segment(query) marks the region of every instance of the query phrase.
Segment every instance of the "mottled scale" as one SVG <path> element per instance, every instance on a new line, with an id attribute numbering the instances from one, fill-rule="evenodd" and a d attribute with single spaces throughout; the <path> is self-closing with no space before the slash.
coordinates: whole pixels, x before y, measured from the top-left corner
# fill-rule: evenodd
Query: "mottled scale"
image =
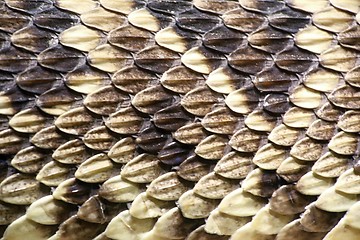
<path id="1" fill-rule="evenodd" d="M 148 46 L 153 45 L 154 41 L 154 36 L 149 31 L 133 26 L 129 24 L 126 24 L 110 31 L 107 38 L 108 38 L 109 43 L 118 47 L 120 47 L 126 50 L 135 52 L 139 51 Z"/>
<path id="2" fill-rule="evenodd" d="M 326 121 L 329 121 L 336 122 L 341 114 L 341 112 L 339 108 L 338 108 L 334 105 L 328 102 L 327 102 L 316 111 L 315 114 L 320 118 Z"/>
<path id="3" fill-rule="evenodd" d="M 239 1 L 241 6 L 248 10 L 262 13 L 266 14 L 270 14 L 277 11 L 282 9 L 285 5 L 285 3 L 281 1 L 271 0 L 253 0 L 249 1 L 243 0 L 241 0 Z"/>
<path id="4" fill-rule="evenodd" d="M 223 25 L 216 27 L 206 33 L 203 37 L 203 44 L 207 47 L 214 50 L 225 53 L 230 53 L 235 50 L 240 46 L 245 45 L 247 42 L 246 35 L 238 31 L 233 30 Z"/>
<path id="5" fill-rule="evenodd" d="M 259 101 L 259 94 L 254 87 L 250 86 L 246 86 L 232 92 L 226 97 L 225 102 L 228 107 L 233 111 L 237 113 L 244 114 L 248 114 L 252 112 L 258 105 Z"/>
<path id="6" fill-rule="evenodd" d="M 107 72 L 113 73 L 123 68 L 124 67 L 133 63 L 133 58 L 131 54 L 127 51 L 120 48 L 115 47 L 109 44 L 104 44 L 97 47 L 93 50 L 88 53 L 87 58 L 88 63 L 92 66 L 100 70 Z"/>
<path id="7" fill-rule="evenodd" d="M 181 180 L 177 175 L 175 172 L 171 172 L 164 174 L 159 177 L 153 181 L 151 183 L 148 187 L 146 191 L 147 195 L 156 199 L 166 201 L 171 201 L 178 200 L 181 195 L 188 190 L 188 188 L 185 181 L 181 181 Z"/>
<path id="8" fill-rule="evenodd" d="M 347 29 L 344 31 L 339 33 L 338 36 L 338 40 L 340 43 L 342 45 L 346 47 L 355 49 L 359 51 L 360 50 L 360 46 L 359 42 L 360 38 L 360 26 L 358 25 L 356 25 L 352 27 Z"/>
<path id="9" fill-rule="evenodd" d="M 140 114 L 132 107 L 124 107 L 126 108 L 122 108 L 115 112 L 109 115 L 109 116 L 105 121 L 105 125 L 112 131 L 121 134 L 129 135 L 130 134 L 134 134 L 138 133 L 143 125 L 144 121 L 144 120 Z"/>
<path id="10" fill-rule="evenodd" d="M 36 101 L 36 105 L 43 111 L 48 114 L 57 116 L 62 114 L 70 109 L 75 106 L 77 101 L 82 100 L 82 97 L 78 94 L 69 90 L 67 87 L 63 86 L 60 86 L 52 88 L 51 89 L 43 93 L 38 97 Z"/>
<path id="11" fill-rule="evenodd" d="M 358 59 L 358 55 L 357 51 L 337 45 L 321 53 L 319 57 L 320 64 L 324 67 L 328 68 L 332 70 L 343 72 L 346 72 L 350 70 L 355 67 L 356 67 Z"/>
<path id="12" fill-rule="evenodd" d="M 289 73 L 282 70 L 277 67 L 273 67 L 269 69 L 267 69 L 257 74 L 253 80 L 253 82 L 256 88 L 260 91 L 265 92 L 269 91 L 270 92 L 288 92 L 292 86 L 296 85 L 299 81 L 298 77 L 294 74 Z"/>
<path id="13" fill-rule="evenodd" d="M 220 53 L 210 49 L 200 46 L 201 47 L 196 47 L 192 48 L 183 54 L 181 58 L 181 62 L 187 67 L 197 72 L 205 74 L 208 74 L 219 67 L 225 65 L 226 61 L 224 55 Z"/>
<path id="14" fill-rule="evenodd" d="M 80 19 L 74 14 L 72 14 L 54 7 L 53 8 L 47 9 L 38 13 L 34 15 L 34 24 L 40 27 L 54 31 L 59 33 L 79 23 Z"/>
<path id="15" fill-rule="evenodd" d="M 252 155 L 250 154 L 246 154 L 235 151 L 231 151 L 225 155 L 219 160 L 214 169 L 214 172 L 219 175 L 226 178 L 233 179 L 242 179 L 246 177 L 249 172 L 253 169 L 252 159 Z"/>
<path id="16" fill-rule="evenodd" d="M 10 87 L 4 87 L 0 93 L 0 100 L 1 104 L 0 105 L 0 114 L 5 115 L 13 115 L 18 112 L 32 99 L 29 95 L 25 94 L 15 85 L 11 84 Z"/>
<path id="17" fill-rule="evenodd" d="M 30 53 L 20 49 L 11 46 L 7 48 L 5 48 L 0 50 L 0 70 L 16 73 L 23 71 L 29 67 L 32 67 L 36 65 L 36 56 Z"/>
<path id="18" fill-rule="evenodd" d="M 78 139 L 74 139 L 74 140 L 67 141 L 67 142 L 59 146 L 52 154 L 52 158 L 57 161 L 64 164 L 79 164 L 83 162 L 85 160 L 87 152 L 84 144 L 82 140 Z"/>
<path id="19" fill-rule="evenodd" d="M 179 103 L 178 103 L 176 104 L 175 104 L 160 110 L 155 113 L 153 118 L 155 126 L 164 130 L 173 132 L 177 130 L 179 128 L 183 126 L 192 119 L 192 116 L 187 113 Z"/>
<path id="20" fill-rule="evenodd" d="M 200 122 L 194 122 L 192 123 L 186 124 L 185 126 L 181 127 L 176 131 L 173 133 L 173 137 L 178 141 L 185 144 L 195 145 L 201 142 L 201 140 L 205 138 L 207 134 L 205 130 L 202 126 Z"/>
<path id="21" fill-rule="evenodd" d="M 80 15 L 80 17 L 82 22 L 86 25 L 90 27 L 92 27 L 102 31 L 108 32 L 126 23 L 126 18 L 122 15 L 107 10 L 101 7 L 98 7 L 94 9 Z"/>
<path id="22" fill-rule="evenodd" d="M 267 95 L 266 95 L 264 99 L 264 103 L 263 106 L 264 110 L 268 111 L 268 112 L 276 114 L 283 113 L 284 113 L 290 108 L 289 97 L 288 95 L 281 93 L 271 93 Z"/>
<path id="23" fill-rule="evenodd" d="M 50 119 L 46 116 L 38 109 L 34 107 L 33 108 L 29 108 L 21 111 L 14 115 L 9 121 L 9 126 L 13 128 L 15 130 L 19 132 L 26 133 L 35 133 L 39 131 L 45 127 Z"/>
<path id="24" fill-rule="evenodd" d="M 22 149 L 24 144 L 25 144 L 25 138 L 18 133 L 11 129 L 5 129 L 7 130 L 2 130 L 0 133 L 0 153 L 3 154 L 15 154 Z"/>
<path id="25" fill-rule="evenodd" d="M 226 12 L 240 7 L 238 3 L 234 1 L 222 0 L 194 0 L 194 6 L 200 10 L 203 11 L 220 15 L 225 13 Z"/>
<path id="26" fill-rule="evenodd" d="M 288 239 L 288 236 L 299 236 L 298 238 L 303 240 L 310 239 L 318 240 L 323 239 L 326 234 L 327 233 L 323 233 L 309 232 L 304 229 L 299 220 L 294 220 L 283 227 L 279 232 L 277 236 L 278 239 L 280 240 L 284 240 Z"/>
<path id="27" fill-rule="evenodd" d="M 289 34 L 282 31 L 280 31 L 272 27 L 266 26 L 268 27 L 260 28 L 260 29 L 253 32 L 248 36 L 248 40 L 251 46 L 258 49 L 274 54 L 280 52 L 285 49 L 292 45 L 293 45 L 293 37 Z M 281 42 L 281 44 L 278 43 Z"/>
<path id="28" fill-rule="evenodd" d="M 295 145 L 291 148 L 290 155 L 298 159 L 305 161 L 315 161 L 319 159 L 322 153 L 323 147 L 323 145 L 317 141 L 307 137 L 305 137 L 295 143 Z"/>
<path id="29" fill-rule="evenodd" d="M 311 170 L 318 175 L 324 177 L 329 178 L 338 177 L 348 169 L 350 161 L 349 156 L 345 156 L 334 153 L 329 151 L 320 157 L 315 163 L 312 167 Z"/>
<path id="30" fill-rule="evenodd" d="M 84 134 L 83 141 L 86 146 L 90 148 L 95 150 L 104 151 L 109 150 L 111 146 L 115 143 L 115 138 L 108 129 L 104 126 L 100 126 L 100 127 L 93 128 Z"/>
<path id="31" fill-rule="evenodd" d="M 136 152 L 136 148 L 135 139 L 131 137 L 127 137 L 121 139 L 112 146 L 107 154 L 110 159 L 117 163 L 126 163 L 128 162 L 135 156 Z"/>
<path id="32" fill-rule="evenodd" d="M 300 137 L 300 132 L 298 129 L 290 128 L 283 124 L 280 124 L 273 129 L 268 136 L 268 140 L 269 140 L 274 143 L 281 146 L 291 146 L 295 144 L 298 139 L 299 135 Z"/>
<path id="33" fill-rule="evenodd" d="M 330 141 L 328 145 L 328 148 L 336 153 L 343 155 L 352 155 L 356 153 L 357 149 L 357 145 L 359 140 L 357 136 L 354 134 L 341 131 L 340 131 L 334 135 Z"/>
<path id="34" fill-rule="evenodd" d="M 77 135 L 81 135 L 85 134 L 88 130 L 90 130 L 94 121 L 94 119 L 86 109 L 86 108 L 82 107 L 78 107 L 70 110 L 62 114 L 56 119 L 54 123 L 56 127 L 60 129 L 63 132 L 70 134 Z"/>
<path id="35" fill-rule="evenodd" d="M 181 13 L 177 15 L 176 20 L 176 24 L 181 28 L 185 30 L 195 31 L 196 32 L 201 33 L 205 33 L 207 32 L 216 26 L 220 24 L 220 19 L 216 16 L 203 12 L 200 11 L 194 8 L 195 9 L 188 10 Z"/>
<path id="36" fill-rule="evenodd" d="M 164 88 L 168 89 L 174 92 L 179 93 L 185 94 L 190 91 L 197 87 L 195 86 L 202 85 L 205 81 L 205 79 L 203 75 L 192 70 L 184 66 L 178 66 L 171 68 L 165 72 L 163 74 L 160 80 L 161 84 Z"/>
<path id="37" fill-rule="evenodd" d="M 134 57 L 135 63 L 140 67 L 146 70 L 154 71 L 155 73 L 159 73 L 159 74 L 163 73 L 175 65 L 179 64 L 179 55 L 176 53 L 163 47 L 155 45 L 155 46 L 145 48 L 137 53 Z"/>
<path id="38" fill-rule="evenodd" d="M 195 149 L 195 153 L 199 156 L 205 159 L 212 160 L 219 160 L 223 155 L 225 151 L 227 144 L 228 140 L 227 137 L 221 136 L 223 135 L 214 134 L 209 136 L 208 136 L 201 141 L 196 147 Z"/>
<path id="39" fill-rule="evenodd" d="M 168 143 L 159 151 L 158 155 L 158 159 L 163 163 L 167 165 L 174 166 L 176 166 L 180 164 L 187 159 L 191 149 L 189 146 L 183 144 L 176 141 L 173 141 Z"/>
<path id="40" fill-rule="evenodd" d="M 82 66 L 66 74 L 63 79 L 66 86 L 71 89 L 75 91 L 80 93 L 87 94 L 91 93 L 97 90 L 103 86 L 111 84 L 111 79 L 107 73 L 96 69 L 87 65 L 82 65 Z"/>
<path id="41" fill-rule="evenodd" d="M 169 92 L 160 85 L 155 85 L 150 87 L 149 87 L 137 93 L 134 97 L 131 102 L 134 107 L 138 110 L 144 113 L 151 114 L 153 114 L 169 105 L 173 102 L 174 98 Z"/>
<path id="42" fill-rule="evenodd" d="M 246 191 L 256 196 L 265 197 L 270 197 L 275 190 L 279 187 L 280 181 L 280 180 L 276 173 L 272 171 L 268 171 L 260 169 L 261 168 L 256 168 L 250 172 L 242 183 L 242 188 Z"/>
<path id="43" fill-rule="evenodd" d="M 85 202 L 89 197 L 89 196 L 91 189 L 91 185 L 78 180 L 75 178 L 69 178 L 61 183 L 54 191 L 53 194 L 54 199 L 62 200 L 62 201 L 73 204 L 81 204 Z"/>
<path id="44" fill-rule="evenodd" d="M 284 31 L 291 33 L 295 33 L 299 31 L 299 30 L 303 28 L 310 22 L 311 18 L 308 14 L 298 11 L 288 7 L 284 7 L 284 8 L 270 15 L 268 19 L 269 19 L 269 23 L 271 26 Z"/>
<path id="45" fill-rule="evenodd" d="M 278 67 L 287 71 L 293 72 L 296 73 L 300 73 L 304 72 L 308 70 L 312 67 L 317 64 L 318 59 L 317 58 L 314 54 L 302 50 L 296 47 L 291 48 L 281 52 L 275 56 L 275 62 Z"/>
<path id="46" fill-rule="evenodd" d="M 55 149 L 66 142 L 67 140 L 55 126 L 52 126 L 44 128 L 38 132 L 32 137 L 30 138 L 30 142 L 34 145 L 39 148 L 46 149 Z"/>
<path id="47" fill-rule="evenodd" d="M 228 143 L 232 148 L 240 152 L 248 153 L 255 152 L 257 151 L 260 145 L 262 139 L 262 135 L 252 130 L 245 127 L 236 131 L 231 137 L 229 142 Z"/>
<path id="48" fill-rule="evenodd" d="M 58 40 L 56 35 L 49 31 L 43 30 L 33 25 L 26 27 L 19 30 L 13 33 L 11 37 L 11 43 L 20 48 L 22 48 L 31 52 L 39 53 L 47 48 L 54 46 L 58 44 Z"/>
<path id="49" fill-rule="evenodd" d="M 344 86 L 340 86 L 332 91 L 329 95 L 328 97 L 330 102 L 336 106 L 348 109 L 358 109 L 360 108 L 359 103 L 360 100 L 359 91 L 353 87 L 346 85 L 342 85 Z"/>
<path id="50" fill-rule="evenodd" d="M 267 143 L 269 144 L 264 145 L 258 149 L 254 156 L 253 160 L 252 158 L 253 163 L 259 167 L 264 170 L 276 170 L 286 158 L 287 154 L 287 150 L 282 147 L 271 143 Z"/>
<path id="51" fill-rule="evenodd" d="M 0 9 L 0 21 L 1 25 L 0 30 L 10 33 L 12 33 L 24 27 L 30 23 L 30 19 L 28 16 L 17 13 L 5 7 L 1 8 Z"/>
<path id="52" fill-rule="evenodd" d="M 11 42 L 10 37 L 7 33 L 1 31 L 0 34 L 0 49 L 5 49 L 3 48 L 9 47 Z"/>
<path id="53" fill-rule="evenodd" d="M 6 0 L 6 5 L 11 8 L 16 10 L 31 14 L 37 13 L 37 12 L 50 8 L 52 5 L 52 1 L 48 0 L 34 0 L 23 2 L 25 1 L 13 0 Z"/>
<path id="54" fill-rule="evenodd" d="M 230 111 L 230 109 L 224 106 L 225 107 L 221 107 L 217 108 L 210 112 L 205 115 L 201 122 L 202 126 L 208 131 L 213 133 L 222 134 L 227 134 L 231 135 L 234 131 L 240 119 L 239 117 Z"/>
<path id="55" fill-rule="evenodd" d="M 250 32 L 254 31 L 267 23 L 267 20 L 264 15 L 246 10 L 242 8 L 238 8 L 240 9 L 235 9 L 227 12 L 222 15 L 222 19 L 223 19 L 225 25 L 230 28 L 244 32 Z"/>
<path id="56" fill-rule="evenodd" d="M 32 146 L 22 149 L 18 152 L 16 154 L 11 160 L 11 165 L 19 171 L 23 173 L 37 173 L 45 164 L 47 160 L 47 156 L 37 148 L 33 146 Z"/>
<path id="57" fill-rule="evenodd" d="M 18 86 L 22 89 L 29 92 L 36 94 L 41 94 L 52 88 L 53 86 L 58 84 L 63 80 L 62 76 L 58 73 L 54 71 L 49 70 L 40 66 L 34 66 L 36 67 L 26 69 L 26 70 L 18 74 L 15 80 Z"/>
<path id="58" fill-rule="evenodd" d="M 43 51 L 37 56 L 37 60 L 40 65 L 44 67 L 49 68 L 56 71 L 64 72 L 68 72 L 74 70 L 78 67 L 84 64 L 86 60 L 84 55 L 79 51 L 75 51 L 72 49 L 63 46 L 59 44 L 59 45 L 47 49 Z"/>
<path id="59" fill-rule="evenodd" d="M 228 57 L 228 62 L 231 66 L 237 70 L 250 74 L 255 74 L 261 71 L 265 68 L 267 67 L 271 67 L 273 64 L 273 60 L 271 56 L 267 53 L 266 52 L 255 49 L 249 46 L 244 46 L 246 47 L 241 47 L 231 53 Z"/>
<path id="60" fill-rule="evenodd" d="M 43 184 L 47 186 L 54 187 L 58 186 L 60 184 L 67 179 L 73 176 L 73 169 L 70 168 L 72 167 L 68 165 L 64 165 L 55 161 L 51 161 L 46 164 L 43 167 L 37 174 L 36 176 L 36 180 Z"/>
<path id="61" fill-rule="evenodd" d="M 0 208 L 1 216 L 1 224 L 4 225 L 10 224 L 25 213 L 25 209 L 24 208 L 14 204 L 1 203 Z"/>
<path id="62" fill-rule="evenodd" d="M 307 135 L 308 136 L 316 140 L 330 140 L 333 135 L 335 131 L 335 124 L 333 123 L 324 121 L 320 119 L 314 121 L 309 127 L 306 133 Z"/>
<path id="63" fill-rule="evenodd" d="M 216 207 L 219 201 L 215 199 L 210 199 L 200 196 L 196 194 L 191 190 L 190 190 L 181 195 L 181 196 L 178 201 L 179 205 L 179 207 L 184 217 L 191 219 L 196 219 L 207 218 L 210 214 Z"/>
<path id="64" fill-rule="evenodd" d="M 222 100 L 222 95 L 213 91 L 206 86 L 200 86 L 188 92 L 181 100 L 181 104 L 185 109 L 188 112 L 197 116 L 204 116 L 212 110 L 212 106 Z"/>
<path id="65" fill-rule="evenodd" d="M 359 87 L 360 85 L 360 67 L 356 66 L 358 67 L 355 67 L 348 72 L 347 73 L 345 76 L 345 81 L 351 85 L 355 87 Z"/>
<path id="66" fill-rule="evenodd" d="M 191 48 L 197 45 L 201 42 L 201 37 L 197 33 L 185 31 L 180 29 L 180 28 L 175 25 L 168 27 L 161 30 L 155 34 L 155 39 L 156 43 L 163 47 L 167 48 L 176 52 L 183 53 L 190 49 Z"/>
<path id="67" fill-rule="evenodd" d="M 278 168 L 277 167 L 276 173 L 289 183 L 294 182 L 296 182 L 305 174 L 311 169 L 311 165 L 304 161 L 302 161 L 292 157 L 288 157 L 282 162 Z"/>
<path id="68" fill-rule="evenodd" d="M 122 178 L 119 174 L 115 176 L 110 178 L 104 182 L 101 186 L 99 190 L 99 196 L 104 199 L 111 202 L 118 203 L 127 202 L 131 201 L 135 199 L 137 195 L 139 195 L 141 191 L 140 186 L 139 184 L 131 182 Z"/>
<path id="69" fill-rule="evenodd" d="M 111 177 L 115 172 L 115 168 L 113 163 L 107 155 L 103 153 L 101 153 L 92 156 L 81 163 L 74 174 L 76 178 L 84 182 L 91 183 L 100 183 L 105 181 Z"/>
<path id="70" fill-rule="evenodd" d="M 199 181 L 202 177 L 209 173 L 211 168 L 213 167 L 210 163 L 196 155 L 191 155 L 193 156 L 190 156 L 183 162 L 179 165 L 179 169 L 177 173 L 180 177 L 188 181 L 195 182 Z"/>

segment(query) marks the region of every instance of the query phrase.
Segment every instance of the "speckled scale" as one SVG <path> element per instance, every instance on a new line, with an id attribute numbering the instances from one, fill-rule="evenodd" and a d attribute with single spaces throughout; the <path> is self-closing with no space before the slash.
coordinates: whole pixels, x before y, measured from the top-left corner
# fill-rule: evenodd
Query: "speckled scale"
<path id="1" fill-rule="evenodd" d="M 253 11 L 262 13 L 266 14 L 270 14 L 277 11 L 281 9 L 285 6 L 285 2 L 281 1 L 273 0 L 239 0 L 241 6 L 246 9 L 250 11 Z"/>
<path id="2" fill-rule="evenodd" d="M 43 93 L 37 98 L 36 103 L 39 108 L 45 112 L 52 115 L 59 115 L 65 112 L 70 109 L 70 108 L 76 104 L 76 102 L 82 99 L 81 95 L 78 94 L 68 89 L 67 87 L 63 86 L 59 86 L 57 87 L 51 88 L 51 89 Z"/>
<path id="3" fill-rule="evenodd" d="M 173 105 L 172 105 L 158 111 L 154 114 L 154 118 L 153 118 L 155 126 L 164 130 L 173 132 L 177 130 L 179 128 L 183 126 L 192 119 L 192 116 L 185 111 L 182 106 L 178 103 Z"/>
<path id="4" fill-rule="evenodd" d="M 296 33 L 299 29 L 303 28 L 308 24 L 310 23 L 311 17 L 311 16 L 303 12 L 297 11 L 291 8 L 287 7 L 286 7 L 272 14 L 268 17 L 270 25 L 281 30 L 286 31 L 292 33 Z"/>
<path id="5" fill-rule="evenodd" d="M 60 44 L 56 46 L 45 50 L 40 53 L 37 58 L 39 64 L 44 67 L 54 70 L 62 72 L 69 72 L 77 68 L 85 63 L 86 59 L 82 52 L 62 46 Z"/>
<path id="6" fill-rule="evenodd" d="M 315 113 L 318 117 L 326 121 L 337 122 L 341 114 L 341 109 L 336 107 L 336 106 L 329 102 L 326 103 L 318 109 L 317 110 Z"/>
<path id="7" fill-rule="evenodd" d="M 51 0 L 30 0 L 26 1 L 16 0 L 6 0 L 6 5 L 13 9 L 27 13 L 32 14 L 39 12 L 46 9 L 50 8 L 52 5 L 53 4 Z"/>
<path id="8" fill-rule="evenodd" d="M 175 53 L 172 51 L 162 47 L 156 45 L 154 46 L 143 49 L 134 56 L 135 63 L 140 67 L 146 70 L 154 71 L 156 73 L 163 73 L 167 70 L 173 66 L 179 61 L 179 57 L 177 53 Z"/>
<path id="9" fill-rule="evenodd" d="M 135 134 L 139 132 L 144 122 L 143 118 L 134 108 L 130 106 L 131 107 L 125 107 L 120 109 L 120 110 L 110 114 L 108 119 L 106 119 L 105 124 L 108 128 L 114 132 L 121 134 L 127 135 L 131 134 Z"/>
<path id="10" fill-rule="evenodd" d="M 43 30 L 33 25 L 26 27 L 19 30 L 13 33 L 11 37 L 11 42 L 16 46 L 35 53 L 38 53 L 44 50 L 49 47 L 55 46 L 58 42 L 57 37 L 56 35 L 49 31 Z"/>
<path id="11" fill-rule="evenodd" d="M 186 160 L 188 156 L 191 149 L 189 146 L 180 143 L 176 141 L 172 141 L 164 146 L 159 152 L 157 156 L 159 160 L 163 163 L 167 165 L 175 166 L 180 164 Z"/>
<path id="12" fill-rule="evenodd" d="M 153 35 L 149 31 L 136 27 L 132 25 L 128 24 L 128 25 L 121 26 L 111 31 L 110 32 L 108 36 L 108 41 L 113 45 L 120 47 L 129 51 L 135 51 L 133 52 L 139 51 L 148 46 L 152 45 L 154 42 Z"/>
<path id="13" fill-rule="evenodd" d="M 99 126 L 101 127 L 96 127 L 91 129 L 87 132 L 84 134 L 83 141 L 86 146 L 92 149 L 101 151 L 105 151 L 109 150 L 111 146 L 115 143 L 115 138 L 111 132 L 110 133 L 109 129 L 104 126 Z"/>
<path id="14" fill-rule="evenodd" d="M 22 89 L 29 92 L 36 94 L 41 94 L 52 88 L 55 85 L 59 84 L 62 80 L 62 76 L 58 73 L 54 71 L 49 70 L 40 66 L 36 66 L 34 67 L 26 70 L 17 75 L 16 80 L 17 85 Z"/>
<path id="15" fill-rule="evenodd" d="M 82 135 L 86 133 L 87 131 L 91 129 L 95 119 L 92 117 L 87 109 L 83 107 L 79 107 L 70 110 L 60 115 L 55 121 L 55 126 L 63 132 L 69 134 L 78 135 Z"/>
<path id="16" fill-rule="evenodd" d="M 34 15 L 34 19 L 33 20 L 35 24 L 36 25 L 43 28 L 51 30 L 57 32 L 61 32 L 79 23 L 80 21 L 79 17 L 78 17 L 74 14 L 61 10 L 57 8 L 54 7 L 40 12 Z"/>
<path id="17" fill-rule="evenodd" d="M 178 15 L 176 19 L 176 22 L 179 27 L 184 29 L 194 31 L 199 33 L 203 33 L 207 32 L 219 24 L 220 24 L 220 19 L 217 17 L 200 11 L 196 9 L 193 9 L 186 11 L 179 14 Z"/>
<path id="18" fill-rule="evenodd" d="M 190 9 L 192 8 L 192 3 L 188 1 L 184 0 L 176 1 L 178 0 L 152 0 L 147 3 L 147 7 L 156 12 L 168 14 L 175 15 Z"/>
<path id="19" fill-rule="evenodd" d="M 203 11 L 211 13 L 220 15 L 225 13 L 226 12 L 240 7 L 239 3 L 235 2 L 237 1 L 219 0 L 194 0 L 194 6 L 200 10 Z"/>
<path id="20" fill-rule="evenodd" d="M 45 149 L 49 149 L 53 150 L 57 148 L 66 142 L 67 140 L 63 134 L 54 126 L 50 126 L 43 129 L 36 133 L 30 140 L 30 142 L 34 145 L 39 148 Z"/>
<path id="21" fill-rule="evenodd" d="M 173 133 L 173 137 L 178 141 L 182 143 L 191 145 L 195 145 L 199 143 L 207 136 L 207 132 L 205 130 L 199 122 L 193 122 L 183 126 Z"/>
<path id="22" fill-rule="evenodd" d="M 246 44 L 246 35 L 238 31 L 235 31 L 223 25 L 221 25 L 207 32 L 206 33 L 203 37 L 203 44 L 207 47 L 212 49 L 218 51 L 225 53 L 230 53 L 235 50 L 240 46 Z"/>
<path id="23" fill-rule="evenodd" d="M 11 129 L 5 129 L 7 130 L 2 130 L 0 133 L 0 154 L 15 154 L 22 149 L 26 139 L 25 140 L 24 136 Z"/>
<path id="24" fill-rule="evenodd" d="M 196 155 L 191 155 L 184 161 L 179 165 L 179 169 L 177 172 L 180 177 L 186 180 L 196 182 L 200 180 L 200 178 L 204 176 L 210 172 L 210 169 L 214 166 L 209 162 L 205 160 Z"/>
<path id="25" fill-rule="evenodd" d="M 236 50 L 229 55 L 228 60 L 229 64 L 234 68 L 242 72 L 248 73 L 251 74 L 255 74 L 263 70 L 264 68 L 269 67 L 273 65 L 273 60 L 270 54 L 253 48 L 249 46 L 244 46 L 246 47 L 241 47 Z"/>
<path id="26" fill-rule="evenodd" d="M 281 52 L 275 56 L 275 62 L 278 67 L 287 71 L 298 73 L 300 73 L 304 72 L 308 70 L 313 66 L 317 64 L 318 59 L 317 59 L 316 55 L 315 55 L 311 53 L 300 49 L 296 47 L 293 47 L 289 49 Z"/>
<path id="27" fill-rule="evenodd" d="M 237 125 L 241 118 L 239 116 L 234 113 L 230 111 L 230 109 L 225 106 L 217 108 L 205 115 L 201 123 L 204 128 L 208 131 L 213 133 L 222 134 L 232 134 L 237 126 Z"/>
<path id="28" fill-rule="evenodd" d="M 2 90 L 4 91 L 0 91 L 0 102 L 2 102 L 2 104 L 0 107 L 0 114 L 8 115 L 12 115 L 16 113 L 22 109 L 32 98 L 19 89 L 16 85 L 12 85 L 8 87 L 4 87 Z"/>
<path id="29" fill-rule="evenodd" d="M 267 21 L 266 17 L 264 15 L 257 13 L 248 11 L 242 8 L 238 8 L 227 12 L 222 15 L 222 19 L 223 19 L 225 25 L 230 28 L 244 32 L 250 32 L 254 31 L 266 23 Z"/>
<path id="30" fill-rule="evenodd" d="M 10 33 L 12 33 L 26 26 L 30 23 L 30 19 L 29 17 L 15 12 L 5 7 L 4 8 L 0 8 L 0 30 Z"/>
<path id="31" fill-rule="evenodd" d="M 348 109 L 360 109 L 360 92 L 356 89 L 353 87 L 347 85 L 343 85 L 333 90 L 333 91 L 328 97 L 330 102 L 339 107 L 345 108 Z"/>
<path id="32" fill-rule="evenodd" d="M 2 70 L 15 73 L 23 71 L 27 68 L 36 65 L 36 56 L 25 51 L 11 46 L 7 48 L 0 50 L 0 70 Z"/>
<path id="33" fill-rule="evenodd" d="M 144 127 L 139 133 L 138 136 L 135 141 L 138 146 L 146 152 L 155 153 L 159 151 L 163 148 L 167 141 L 169 136 L 166 134 L 162 132 L 152 124 L 148 124 L 150 125 Z"/>
<path id="34" fill-rule="evenodd" d="M 356 66 L 358 67 L 355 67 L 348 72 L 347 73 L 345 76 L 345 81 L 349 84 L 355 87 L 360 87 L 360 66 Z"/>
<path id="35" fill-rule="evenodd" d="M 292 74 L 282 70 L 275 66 L 269 69 L 267 69 L 257 74 L 253 80 L 253 82 L 255 86 L 259 91 L 280 92 L 288 92 L 292 86 L 296 85 L 299 81 L 298 77 L 294 74 Z"/>

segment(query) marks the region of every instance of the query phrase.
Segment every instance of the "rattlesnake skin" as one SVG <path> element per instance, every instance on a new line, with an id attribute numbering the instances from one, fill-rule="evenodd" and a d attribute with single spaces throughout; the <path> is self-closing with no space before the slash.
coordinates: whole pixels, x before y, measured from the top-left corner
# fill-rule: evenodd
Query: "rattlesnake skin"
<path id="1" fill-rule="evenodd" d="M 360 171 L 359 162 L 360 99 L 360 0 L 78 0 L 0 0 L 0 235 L 3 240 L 29 239 L 70 240 L 173 240 L 177 239 L 198 240 L 340 240 L 360 240 Z"/>

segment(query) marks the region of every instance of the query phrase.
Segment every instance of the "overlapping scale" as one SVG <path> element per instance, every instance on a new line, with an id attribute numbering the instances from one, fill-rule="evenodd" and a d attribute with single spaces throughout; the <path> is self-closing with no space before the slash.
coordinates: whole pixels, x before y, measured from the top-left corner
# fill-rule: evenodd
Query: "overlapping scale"
<path id="1" fill-rule="evenodd" d="M 97 240 L 160 239 L 265 239 L 357 239 L 359 231 L 358 215 L 359 175 L 358 156 L 359 134 L 359 3 L 355 0 L 286 0 L 282 1 L 266 0 L 235 1 L 229 0 L 86 0 L 79 3 L 68 0 L 6 0 L 0 2 L 0 202 L 0 236 L 10 240 L 22 239 L 25 234 L 34 239 L 92 239 Z"/>

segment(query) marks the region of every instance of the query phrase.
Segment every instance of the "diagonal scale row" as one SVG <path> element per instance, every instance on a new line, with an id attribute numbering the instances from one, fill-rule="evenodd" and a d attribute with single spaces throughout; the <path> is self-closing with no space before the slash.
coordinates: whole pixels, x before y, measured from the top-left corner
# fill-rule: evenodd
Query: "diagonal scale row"
<path id="1" fill-rule="evenodd" d="M 4 240 L 22 239 L 25 234 L 32 239 L 92 239 L 97 240 L 150 239 L 233 239 L 279 240 L 292 239 L 356 239 L 360 231 L 358 220 L 360 181 L 358 166 L 360 107 L 360 45 L 360 3 L 356 0 L 269 0 L 192 0 L 85 0 L 75 3 L 70 0 L 0 0 L 0 232 Z"/>

